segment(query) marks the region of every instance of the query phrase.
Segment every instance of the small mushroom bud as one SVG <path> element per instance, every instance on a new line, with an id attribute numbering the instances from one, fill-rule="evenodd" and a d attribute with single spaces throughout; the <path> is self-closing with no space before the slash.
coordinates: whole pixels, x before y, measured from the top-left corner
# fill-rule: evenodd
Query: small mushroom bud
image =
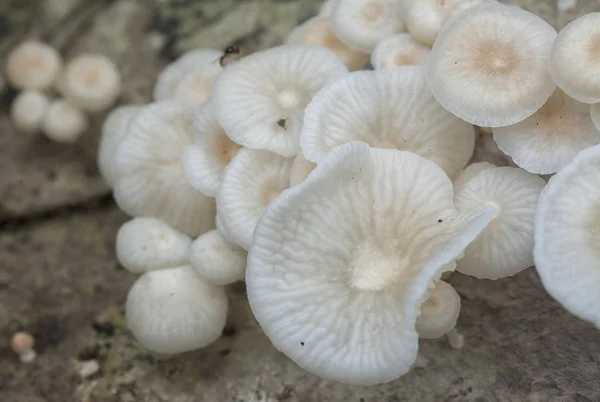
<path id="1" fill-rule="evenodd" d="M 14 100 L 11 106 L 11 120 L 15 128 L 21 132 L 30 133 L 35 133 L 41 128 L 42 122 L 50 103 L 48 97 L 40 92 L 27 90 L 20 93 Z"/>
<path id="2" fill-rule="evenodd" d="M 460 297 L 452 286 L 443 281 L 438 281 L 430 292 L 429 297 L 421 306 L 421 314 L 416 321 L 416 329 L 420 338 L 431 339 L 439 338 L 449 333 L 455 328 L 457 320 L 459 316 L 461 306 Z"/>
<path id="3" fill-rule="evenodd" d="M 83 112 L 63 99 L 51 102 L 48 108 L 42 123 L 42 130 L 47 137 L 56 142 L 70 143 L 75 141 L 88 127 L 88 122 L 86 117 Z"/>
<path id="4" fill-rule="evenodd" d="M 62 64 L 61 58 L 56 49 L 46 44 L 36 41 L 31 40 L 23 42 L 19 45 L 8 55 L 6 67 L 6 76 L 11 85 L 18 89 L 37 90 L 44 90 L 50 88 L 54 83 L 60 71 Z"/>
<path id="5" fill-rule="evenodd" d="M 33 348 L 35 341 L 34 337 L 30 334 L 26 332 L 17 332 L 13 334 L 11 341 L 11 347 L 15 353 L 17 353 L 20 357 L 21 362 L 26 363 L 32 363 L 36 356 L 36 353 Z"/>

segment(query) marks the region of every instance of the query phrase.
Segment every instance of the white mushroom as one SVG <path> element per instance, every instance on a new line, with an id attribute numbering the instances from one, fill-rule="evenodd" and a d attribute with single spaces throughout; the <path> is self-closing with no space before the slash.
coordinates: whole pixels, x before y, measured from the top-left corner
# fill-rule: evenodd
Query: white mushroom
<path id="1" fill-rule="evenodd" d="M 431 47 L 433 44 L 442 26 L 445 16 L 455 5 L 459 4 L 463 0 L 421 0 L 417 1 L 411 1 L 407 8 L 406 19 L 407 30 L 414 39 L 426 46 Z"/>
<path id="2" fill-rule="evenodd" d="M 427 62 L 427 76 L 429 85 L 435 97 L 446 109 L 470 123 L 486 127 L 499 127 L 518 123 L 539 110 L 552 94 L 556 87 L 548 72 L 548 62 L 556 31 L 540 17 L 518 8 L 505 6 L 499 3 L 473 7 L 461 13 L 442 29 L 437 38 Z"/>
<path id="3" fill-rule="evenodd" d="M 430 49 L 418 43 L 409 34 L 396 34 L 388 37 L 377 44 L 371 55 L 371 63 L 375 69 L 387 68 L 408 65 L 424 65 L 430 52 Z"/>
<path id="4" fill-rule="evenodd" d="M 116 253 L 119 263 L 132 273 L 141 273 L 153 270 L 188 264 L 189 249 L 192 243 L 191 238 L 175 230 L 161 220 L 155 218 L 139 217 L 128 221 L 122 225 L 117 233 L 116 244 Z"/>
<path id="5" fill-rule="evenodd" d="M 182 155 L 182 165 L 187 178 L 193 187 L 204 194 L 215 197 L 221 184 L 223 170 L 240 149 L 240 145 L 232 141 L 227 135 L 216 119 L 213 102 L 208 102 L 200 107 L 197 112 L 194 123 L 194 144 L 187 147 Z"/>
<path id="6" fill-rule="evenodd" d="M 127 325 L 137 340 L 147 349 L 162 354 L 176 354 L 204 347 L 216 340 L 221 334 L 226 322 L 227 308 L 227 299 L 223 288 L 206 282 L 197 275 L 191 266 L 186 265 L 178 267 L 152 271 L 145 273 L 137 280 L 128 293 L 125 312 Z"/>
<path id="7" fill-rule="evenodd" d="M 303 182 L 314 169 L 316 167 L 316 163 L 311 162 L 306 159 L 302 153 L 299 153 L 294 159 L 291 167 L 290 174 L 290 178 L 289 183 L 290 187 L 294 186 Z"/>
<path id="8" fill-rule="evenodd" d="M 223 68 L 220 63 L 220 59 L 223 55 L 223 51 L 212 49 L 197 49 L 184 54 L 175 61 L 166 67 L 159 75 L 154 90 L 154 100 L 159 101 L 174 99 L 189 102 L 195 104 L 201 104 L 206 102 L 211 96 L 214 83 L 217 77 L 223 70 Z"/>
<path id="9" fill-rule="evenodd" d="M 196 236 L 214 228 L 215 201 L 194 189 L 189 183 L 184 174 L 181 162 L 182 154 L 185 148 L 193 143 L 193 124 L 195 107 L 190 104 L 173 101 L 165 101 L 148 105 L 136 114 L 130 123 L 127 134 L 118 145 L 115 155 L 115 161 L 118 177 L 114 185 L 114 195 L 119 207 L 132 216 L 147 216 L 159 218 L 172 227 L 190 236 Z"/>
<path id="10" fill-rule="evenodd" d="M 101 174 L 106 183 L 112 187 L 117 178 L 118 174 L 115 164 L 114 158 L 117 147 L 120 141 L 124 138 L 127 133 L 129 124 L 132 119 L 143 107 L 139 105 L 126 105 L 114 109 L 106 118 L 103 124 L 98 148 L 97 163 Z"/>
<path id="11" fill-rule="evenodd" d="M 26 90 L 16 96 L 11 106 L 11 121 L 15 128 L 20 131 L 26 133 L 34 133 L 39 131 L 42 125 L 43 119 L 46 113 L 50 103 L 50 99 L 42 93 L 37 91 Z"/>
<path id="12" fill-rule="evenodd" d="M 328 86 L 317 94 L 307 108 L 300 141 L 303 153 L 308 160 L 318 163 L 335 146 L 352 141 L 363 141 L 376 148 L 386 148 L 410 151 L 438 163 L 451 177 L 466 165 L 472 154 L 475 140 L 473 127 L 445 110 L 435 100 L 427 86 L 423 69 L 415 66 L 381 70 L 354 72 Z"/>
<path id="13" fill-rule="evenodd" d="M 328 49 L 315 46 L 288 45 L 273 48 L 247 56 L 225 70 L 217 80 L 214 90 L 214 99 L 217 119 L 232 140 L 249 148 L 269 150 L 287 157 L 295 155 L 299 150 L 298 140 L 305 107 L 317 91 L 328 83 L 346 74 L 347 69 L 337 56 Z"/>
<path id="14" fill-rule="evenodd" d="M 589 105 L 576 101 L 557 89 L 543 107 L 527 119 L 514 125 L 493 129 L 494 139 L 502 151 L 511 157 L 516 164 L 530 172 L 538 174 L 547 174 L 557 172 L 570 162 L 579 151 L 586 148 L 600 143 L 600 133 L 591 119 Z"/>
<path id="15" fill-rule="evenodd" d="M 22 90 L 37 90 L 41 91 L 49 89 L 55 82 L 62 66 L 62 60 L 56 49 L 44 43 L 33 40 L 29 40 L 20 44 L 8 54 L 6 64 L 6 77 L 10 84 L 17 89 Z"/>
<path id="16" fill-rule="evenodd" d="M 198 274 L 204 278 L 210 283 L 217 285 L 226 285 L 244 279 L 245 273 L 247 254 L 246 250 L 225 241 L 225 240 L 217 230 L 212 230 L 201 235 L 192 243 L 190 251 L 190 262 Z"/>
<path id="17" fill-rule="evenodd" d="M 449 333 L 455 329 L 458 318 L 460 314 L 461 304 L 460 297 L 454 288 L 446 282 L 440 280 L 435 282 L 435 286 L 428 294 L 428 298 L 420 307 L 420 314 L 416 320 L 416 329 L 420 338 L 431 339 L 439 338 Z"/>
<path id="18" fill-rule="evenodd" d="M 464 11 L 476 6 L 483 5 L 481 4 L 497 3 L 497 0 L 455 0 L 451 7 L 445 9 L 442 22 L 442 27 L 446 24 L 453 18 Z"/>
<path id="19" fill-rule="evenodd" d="M 473 163 L 462 169 L 458 175 L 454 178 L 453 182 L 455 189 L 465 184 L 474 177 L 481 172 L 488 169 L 498 167 L 488 162 L 482 161 L 484 162 L 479 162 Z"/>
<path id="20" fill-rule="evenodd" d="M 261 151 L 242 148 L 232 160 L 225 171 L 220 191 L 217 198 L 218 213 L 224 232 L 224 236 L 226 240 L 247 250 L 251 247 L 254 229 L 265 207 L 285 189 L 289 187 L 290 171 L 293 159 L 284 157 L 267 151 Z"/>
<path id="21" fill-rule="evenodd" d="M 456 189 L 455 200 L 456 208 L 461 211 L 469 211 L 484 205 L 492 205 L 498 210 L 487 228 L 466 248 L 463 258 L 457 261 L 457 270 L 462 273 L 485 279 L 497 279 L 514 275 L 533 265 L 534 217 L 539 196 L 546 183 L 542 178 L 518 168 L 506 167 L 495 167 L 485 169 Z"/>
<path id="22" fill-rule="evenodd" d="M 51 102 L 47 109 L 42 122 L 42 131 L 47 137 L 54 141 L 64 143 L 71 143 L 76 141 L 88 127 L 89 123 L 85 114 L 79 109 L 66 100 L 60 99 Z"/>
<path id="23" fill-rule="evenodd" d="M 461 214 L 454 209 L 452 184 L 444 172 L 435 164 L 413 153 L 393 150 L 370 149 L 366 144 L 354 142 L 336 147 L 317 167 L 306 181 L 285 191 L 267 207 L 255 231 L 253 245 L 249 253 L 246 277 L 248 297 L 256 319 L 275 346 L 303 368 L 326 379 L 361 385 L 375 384 L 396 379 L 408 371 L 417 358 L 418 340 L 415 324 L 421 304 L 426 300 L 430 285 L 439 278 L 447 264 L 454 260 L 488 223 L 495 210 L 486 206 L 480 211 Z"/>

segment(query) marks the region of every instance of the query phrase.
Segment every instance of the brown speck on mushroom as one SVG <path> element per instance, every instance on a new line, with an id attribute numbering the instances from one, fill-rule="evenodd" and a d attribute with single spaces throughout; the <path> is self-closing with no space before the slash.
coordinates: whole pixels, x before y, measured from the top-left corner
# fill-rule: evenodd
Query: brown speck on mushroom
<path id="1" fill-rule="evenodd" d="M 278 125 L 285 130 L 286 130 L 286 119 L 284 118 L 280 119 L 277 122 Z"/>

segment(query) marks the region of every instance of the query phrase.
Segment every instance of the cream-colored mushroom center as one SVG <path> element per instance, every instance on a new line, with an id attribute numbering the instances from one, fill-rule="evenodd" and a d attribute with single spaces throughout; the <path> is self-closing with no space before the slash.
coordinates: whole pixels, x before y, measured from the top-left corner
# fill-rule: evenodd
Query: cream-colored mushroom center
<path id="1" fill-rule="evenodd" d="M 370 22 L 374 21 L 380 18 L 383 14 L 385 10 L 384 6 L 381 2 L 377 1 L 369 1 L 362 7 L 361 12 L 362 17 L 367 21 Z"/>
<path id="2" fill-rule="evenodd" d="M 398 253 L 394 252 L 385 252 L 382 248 L 371 242 L 368 242 L 358 247 L 354 252 L 349 262 L 349 284 L 353 289 L 372 291 L 378 291 L 395 282 L 402 274 L 408 266 L 408 261 Z"/>
<path id="3" fill-rule="evenodd" d="M 23 68 L 29 70 L 40 70 L 42 69 L 44 64 L 42 59 L 38 57 L 33 57 L 35 58 L 30 58 L 26 60 L 23 64 Z"/>
<path id="4" fill-rule="evenodd" d="M 501 208 L 500 206 L 497 202 L 489 200 L 487 201 L 485 201 L 484 204 L 486 206 L 490 206 L 494 208 L 494 214 L 491 220 L 492 221 L 499 217 L 499 216 L 501 212 Z"/>
<path id="5" fill-rule="evenodd" d="M 241 147 L 240 145 L 230 140 L 224 132 L 219 134 L 216 138 L 215 143 L 215 152 L 221 162 L 226 165 L 233 159 Z"/>
<path id="6" fill-rule="evenodd" d="M 82 73 L 84 83 L 88 86 L 92 86 L 97 85 L 100 79 L 100 74 L 97 68 L 88 68 Z"/>
<path id="7" fill-rule="evenodd" d="M 403 52 L 397 52 L 394 58 L 394 64 L 399 66 L 406 65 L 415 65 L 420 64 L 415 62 L 414 58 L 410 54 Z"/>
<path id="8" fill-rule="evenodd" d="M 292 109 L 298 107 L 301 103 L 302 99 L 300 95 L 297 91 L 287 89 L 280 91 L 277 95 L 277 101 L 279 105 L 283 108 L 288 109 Z"/>
<path id="9" fill-rule="evenodd" d="M 518 58 L 517 54 L 511 45 L 504 43 L 492 42 L 486 41 L 479 44 L 475 53 L 476 59 L 475 63 L 478 69 L 483 72 L 490 75 L 507 75 L 513 71 L 516 65 Z"/>

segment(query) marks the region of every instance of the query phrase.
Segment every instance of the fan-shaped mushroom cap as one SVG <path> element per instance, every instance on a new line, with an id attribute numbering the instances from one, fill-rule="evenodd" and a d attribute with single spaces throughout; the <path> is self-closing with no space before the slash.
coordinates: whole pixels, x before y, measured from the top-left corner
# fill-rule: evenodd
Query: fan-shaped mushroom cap
<path id="1" fill-rule="evenodd" d="M 191 236 L 196 236 L 214 228 L 215 200 L 204 195 L 193 188 L 185 177 L 180 159 L 185 148 L 193 143 L 193 124 L 195 107 L 190 104 L 173 101 L 165 101 L 148 105 L 136 114 L 129 125 L 128 133 L 118 145 L 115 156 L 115 164 L 119 175 L 114 185 L 114 196 L 121 209 L 133 216 L 149 216 L 159 218 L 172 227 Z"/>
<path id="2" fill-rule="evenodd" d="M 600 80 L 597 73 L 600 68 L 600 12 L 585 14 L 562 28 L 555 41 L 552 50 L 549 65 L 549 71 L 555 83 L 568 95 L 581 102 L 588 103 L 600 103 Z"/>
<path id="3" fill-rule="evenodd" d="M 183 154 L 182 161 L 184 171 L 192 186 L 199 191 L 210 196 L 216 196 L 220 187 L 224 169 L 240 149 L 240 145 L 232 141 L 227 135 L 216 119 L 212 101 L 200 107 L 196 115 L 194 126 L 194 144 L 186 148 Z"/>
<path id="4" fill-rule="evenodd" d="M 218 285 L 226 285 L 244 279 L 245 273 L 247 254 L 246 250 L 225 241 L 225 240 L 217 230 L 212 230 L 201 235 L 192 243 L 190 251 L 190 261 L 196 272 L 209 282 Z"/>
<path id="5" fill-rule="evenodd" d="M 535 113 L 523 121 L 511 126 L 493 128 L 494 139 L 502 151 L 510 156 L 517 165 L 532 173 L 541 174 L 555 173 L 564 167 L 581 150 L 600 143 L 600 132 L 596 128 L 590 116 L 590 109 L 589 105 L 576 101 L 557 89 L 545 105 Z"/>
<path id="6" fill-rule="evenodd" d="M 597 130 L 600 130 L 600 103 L 592 105 L 591 105 L 590 109 L 591 117 L 592 121 L 596 127 Z"/>
<path id="7" fill-rule="evenodd" d="M 306 159 L 302 153 L 299 153 L 294 159 L 291 167 L 290 174 L 290 187 L 294 186 L 303 182 L 314 169 L 316 167 L 316 163 L 311 162 Z"/>
<path id="8" fill-rule="evenodd" d="M 213 85 L 217 77 L 223 70 L 220 61 L 223 51 L 212 49 L 197 49 L 184 54 L 175 61 L 167 66 L 159 75 L 154 90 L 154 99 L 157 101 L 172 99 L 189 102 L 195 104 L 202 104 L 209 100 L 212 94 Z"/>
<path id="9" fill-rule="evenodd" d="M 355 72 L 335 82 L 318 93 L 307 107 L 300 140 L 303 153 L 307 159 L 317 163 L 335 146 L 352 141 L 364 141 L 372 147 L 398 149 L 414 152 L 437 163 L 451 176 L 465 166 L 472 154 L 475 140 L 473 127 L 445 110 L 438 104 L 427 87 L 424 73 L 422 67 L 402 67 L 402 68 Z"/>
<path id="10" fill-rule="evenodd" d="M 378 42 L 391 35 L 405 31 L 404 18 L 404 10 L 402 2 L 394 0 L 338 0 L 333 12 L 332 19 L 335 32 L 342 41 L 351 48 L 364 53 L 370 53 Z"/>
<path id="11" fill-rule="evenodd" d="M 44 43 L 34 40 L 30 40 L 22 43 L 10 52 L 7 58 L 6 65 L 6 76 L 11 85 L 17 89 L 24 90 L 39 90 L 41 91 L 49 89 L 55 82 L 62 66 L 62 60 L 56 49 Z"/>
<path id="12" fill-rule="evenodd" d="M 373 51 L 371 55 L 371 63 L 375 69 L 387 68 L 408 65 L 424 65 L 430 52 L 430 49 L 418 43 L 409 34 L 396 34 L 388 37 L 378 43 Z"/>
<path id="13" fill-rule="evenodd" d="M 100 172 L 106 183 L 111 187 L 114 183 L 118 175 L 115 164 L 115 153 L 118 145 L 122 138 L 126 135 L 129 124 L 132 119 L 143 107 L 139 105 L 128 105 L 121 106 L 111 111 L 104 121 L 98 148 L 97 162 Z"/>
<path id="14" fill-rule="evenodd" d="M 226 169 L 217 199 L 219 217 L 224 231 L 223 235 L 227 241 L 248 250 L 252 244 L 252 240 L 254 229 L 265 207 L 285 189 L 289 187 L 290 172 L 293 159 L 280 156 L 271 152 L 242 148 L 232 160 Z"/>
<path id="15" fill-rule="evenodd" d="M 441 280 L 435 282 L 435 286 L 428 294 L 428 298 L 420 307 L 421 312 L 416 321 L 416 329 L 420 338 L 431 339 L 439 338 L 447 334 L 455 328 L 460 313 L 461 305 L 460 297 L 454 288 L 449 284 Z"/>
<path id="16" fill-rule="evenodd" d="M 533 264 L 533 251 L 534 217 L 539 196 L 546 183 L 542 178 L 518 168 L 506 167 L 487 168 L 456 189 L 455 200 L 456 208 L 461 211 L 469 211 L 482 205 L 491 205 L 497 208 L 497 213 L 484 231 L 466 248 L 464 257 L 457 262 L 457 270 L 462 273 L 485 279 L 497 279 L 514 275 Z"/>
<path id="17" fill-rule="evenodd" d="M 435 164 L 413 153 L 393 150 L 370 149 L 366 144 L 353 142 L 334 148 L 304 182 L 285 191 L 267 207 L 255 231 L 253 245 L 249 253 L 246 277 L 248 296 L 254 315 L 273 344 L 303 368 L 324 378 L 348 383 L 366 385 L 390 381 L 407 372 L 417 357 L 418 339 L 415 325 L 420 305 L 426 300 L 429 287 L 487 224 L 495 210 L 486 206 L 481 211 L 460 214 L 454 209 L 452 184 L 444 172 Z"/>
<path id="18" fill-rule="evenodd" d="M 44 118 L 50 103 L 50 99 L 41 92 L 37 91 L 26 90 L 15 97 L 11 106 L 11 121 L 16 129 L 25 133 L 35 133 L 41 128 Z"/>
<path id="19" fill-rule="evenodd" d="M 117 233 L 116 244 L 116 250 L 117 258 L 121 265 L 133 273 L 141 273 L 152 270 L 177 266 L 188 263 L 189 249 L 193 241 L 187 236 L 175 230 L 161 220 L 154 218 L 138 217 L 123 224 Z"/>
<path id="20" fill-rule="evenodd" d="M 432 46 L 441 28 L 445 16 L 451 8 L 460 3 L 463 0 L 420 0 L 418 1 L 411 1 L 407 8 L 406 21 L 407 30 L 414 39 L 426 46 Z"/>
<path id="21" fill-rule="evenodd" d="M 325 17 L 313 17 L 292 30 L 286 41 L 287 44 L 308 45 L 321 46 L 333 51 L 351 71 L 360 69 L 364 67 L 368 59 L 368 55 L 352 49 L 339 40 L 333 29 L 330 19 Z"/>
<path id="22" fill-rule="evenodd" d="M 54 141 L 64 143 L 71 143 L 77 140 L 89 126 L 88 118 L 81 110 L 66 100 L 62 99 L 51 101 L 47 109 L 42 122 L 42 131 L 47 137 Z"/>
<path id="23" fill-rule="evenodd" d="M 548 72 L 548 62 L 556 31 L 540 17 L 518 8 L 505 6 L 498 3 L 474 7 L 461 13 L 442 29 L 436 40 L 427 62 L 427 74 L 429 85 L 435 97 L 446 109 L 470 123 L 487 127 L 497 127 L 511 125 L 523 120 L 541 108 L 556 88 Z"/>
<path id="24" fill-rule="evenodd" d="M 442 27 L 446 24 L 453 18 L 462 12 L 467 10 L 473 7 L 478 6 L 484 4 L 497 3 L 497 0 L 455 0 L 449 8 L 445 8 L 442 23 Z"/>
<path id="25" fill-rule="evenodd" d="M 594 146 L 580 152 L 569 164 L 550 179 L 540 198 L 535 223 L 535 265 L 544 286 L 551 296 L 573 314 L 600 327 L 599 289 L 600 285 L 600 257 L 599 238 L 600 216 L 598 206 L 600 202 L 600 146 Z"/>
<path id="26" fill-rule="evenodd" d="M 288 157 L 293 156 L 299 151 L 298 139 L 305 107 L 317 91 L 328 83 L 346 74 L 348 70 L 334 53 L 322 47 L 298 45 L 285 45 L 249 55 L 227 68 L 215 83 L 214 98 L 217 119 L 233 141 L 252 149 L 265 149 Z"/>
<path id="27" fill-rule="evenodd" d="M 152 271 L 143 274 L 130 289 L 126 303 L 126 322 L 135 337 L 145 348 L 161 354 L 176 354 L 204 347 L 219 338 L 226 323 L 227 307 L 227 298 L 223 288 L 206 282 L 188 265 L 178 267 Z"/>
<path id="28" fill-rule="evenodd" d="M 460 186 L 466 183 L 478 174 L 483 171 L 491 168 L 498 167 L 488 162 L 482 161 L 484 162 L 479 162 L 473 163 L 461 170 L 459 174 L 454 178 L 453 182 L 455 189 Z"/>

